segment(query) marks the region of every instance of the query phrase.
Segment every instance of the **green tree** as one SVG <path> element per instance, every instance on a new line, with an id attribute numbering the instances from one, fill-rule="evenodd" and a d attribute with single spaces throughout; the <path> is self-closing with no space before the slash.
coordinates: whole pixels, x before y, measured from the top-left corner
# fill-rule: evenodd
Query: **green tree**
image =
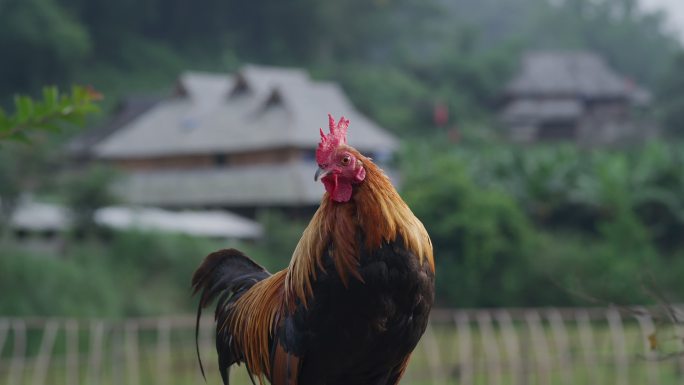
<path id="1" fill-rule="evenodd" d="M 537 21 L 526 38 L 533 48 L 572 49 L 588 49 L 596 52 L 605 57 L 611 65 L 627 75 L 647 85 L 654 86 L 665 69 L 669 58 L 673 55 L 679 44 L 674 36 L 666 32 L 664 14 L 659 12 L 649 12 L 638 9 L 636 0 L 563 0 L 558 2 L 549 2 L 544 5 Z"/>
<path id="2" fill-rule="evenodd" d="M 56 0 L 5 0 L 0 3 L 0 24 L 2 28 L 0 35 L 0 52 L 4 52 L 0 69 L 0 101 L 16 92 L 32 92 L 38 90 L 42 85 L 63 81 L 72 75 L 79 64 L 89 54 L 91 47 L 91 41 L 88 33 L 79 21 L 74 19 Z"/>
<path id="3" fill-rule="evenodd" d="M 55 170 L 61 159 L 60 147 L 56 147 L 52 142 L 44 137 L 34 137 L 29 143 L 16 143 L 12 142 L 0 143 L 0 236 L 5 229 L 6 223 L 12 216 L 22 194 L 31 194 L 40 191 L 50 191 L 56 182 L 56 175 Z"/>
<path id="4" fill-rule="evenodd" d="M 101 98 L 100 94 L 89 88 L 74 86 L 70 94 L 61 94 L 56 87 L 44 87 L 42 99 L 35 100 L 27 96 L 15 96 L 15 113 L 8 114 L 0 107 L 0 233 L 4 230 L 4 226 L 11 216 L 21 193 L 46 184 L 53 176 L 53 169 L 59 148 L 53 143 L 47 143 L 45 136 L 39 134 L 54 133 L 63 128 L 83 123 L 86 116 L 99 110 L 95 102 Z M 21 142 L 21 145 L 9 142 Z"/>
<path id="5" fill-rule="evenodd" d="M 414 212 L 423 222 L 431 236 L 435 250 L 437 268 L 441 277 L 437 279 L 437 294 L 440 299 L 451 306 L 487 306 L 532 304 L 540 298 L 524 296 L 537 280 L 531 275 L 530 258 L 533 244 L 532 229 L 529 222 L 510 197 L 496 190 L 478 188 L 473 182 L 465 166 L 457 158 L 434 155 L 430 157 L 411 158 L 412 166 L 406 178 L 402 194 Z"/>
<path id="6" fill-rule="evenodd" d="M 661 106 L 661 111 L 662 122 L 666 131 L 677 136 L 684 136 L 684 51 L 680 51 L 672 61 L 660 85 L 658 96 L 658 100 Z"/>
<path id="7" fill-rule="evenodd" d="M 64 181 L 63 188 L 63 194 L 67 205 L 71 210 L 73 217 L 74 225 L 74 229 L 81 234 L 87 234 L 96 229 L 95 216 L 97 209 L 113 204 L 117 202 L 117 198 L 112 192 L 112 184 L 116 177 L 116 173 L 112 169 L 102 166 L 95 165 L 83 170 L 68 175 Z"/>
<path id="8" fill-rule="evenodd" d="M 10 152 L 6 151 L 0 151 L 0 236 L 3 233 L 5 225 L 9 219 L 14 210 L 21 191 L 18 182 L 17 184 L 18 176 L 16 166 L 16 159 L 13 152 Z"/>

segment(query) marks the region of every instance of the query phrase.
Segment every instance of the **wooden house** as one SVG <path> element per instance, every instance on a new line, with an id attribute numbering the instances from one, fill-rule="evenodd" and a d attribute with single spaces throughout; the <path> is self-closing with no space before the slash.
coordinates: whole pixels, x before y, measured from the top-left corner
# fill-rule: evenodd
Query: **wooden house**
<path id="1" fill-rule="evenodd" d="M 617 143 L 644 139 L 657 133 L 647 116 L 648 106 L 651 99 L 649 92 L 609 68 L 599 56 L 586 52 L 533 52 L 524 56 L 519 71 L 505 88 L 502 108 L 500 112 L 501 120 L 511 140 L 525 143 L 549 140 L 566 140 L 588 145 Z"/>
<path id="2" fill-rule="evenodd" d="M 248 65 L 234 74 L 186 72 L 179 77 L 173 95 L 148 106 L 143 112 L 137 111 L 105 134 L 80 146 L 79 157 L 94 159 L 111 164 L 124 171 L 125 176 L 116 187 L 118 194 L 129 204 L 170 208 L 221 208 L 252 217 L 261 208 L 275 208 L 293 212 L 310 213 L 318 206 L 323 193 L 321 183 L 314 182 L 315 152 L 319 139 L 319 128 L 327 129 L 327 113 L 337 117 L 343 115 L 351 120 L 349 143 L 381 163 L 389 158 L 399 144 L 395 138 L 355 109 L 337 84 L 312 80 L 304 70 Z"/>

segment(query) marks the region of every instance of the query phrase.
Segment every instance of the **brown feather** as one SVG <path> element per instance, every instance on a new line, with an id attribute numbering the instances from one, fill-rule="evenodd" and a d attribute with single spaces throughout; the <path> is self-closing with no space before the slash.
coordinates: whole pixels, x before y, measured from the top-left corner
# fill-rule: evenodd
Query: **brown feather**
<path id="1" fill-rule="evenodd" d="M 263 383 L 263 376 L 270 377 L 269 348 L 269 338 L 272 334 L 276 324 L 284 302 L 284 282 L 286 271 L 283 270 L 257 283 L 235 302 L 233 315 L 220 327 L 230 328 L 231 334 L 235 337 L 236 348 L 244 354 L 245 362 L 250 372 L 254 375 Z"/>
<path id="2" fill-rule="evenodd" d="M 273 360 L 273 365 L 271 381 L 272 385 L 297 385 L 299 375 L 300 363 L 300 358 L 292 354 L 287 353 L 282 346 L 283 345 L 278 344 L 275 349 Z"/>

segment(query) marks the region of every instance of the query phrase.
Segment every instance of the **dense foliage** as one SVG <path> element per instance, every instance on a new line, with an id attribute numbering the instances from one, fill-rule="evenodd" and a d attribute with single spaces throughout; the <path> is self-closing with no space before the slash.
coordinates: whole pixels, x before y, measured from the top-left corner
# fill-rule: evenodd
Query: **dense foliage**
<path id="1" fill-rule="evenodd" d="M 182 311 L 190 311 L 191 305 L 189 275 L 205 255 L 221 246 L 219 243 L 186 237 L 145 233 L 126 232 L 113 234 L 105 244 L 98 241 L 82 242 L 67 242 L 61 252 L 33 252 L 6 242 L 2 244 L 2 255 L 0 259 L 0 289 L 3 293 L 3 299 L 0 303 L 0 314 L 19 315 L 106 316 L 126 316 L 167 313 L 173 314 Z"/>
<path id="2" fill-rule="evenodd" d="M 432 110 L 437 103 L 449 107 L 452 124 L 462 125 L 472 120 L 487 120 L 500 95 L 501 87 L 518 63 L 521 51 L 533 49 L 590 49 L 606 57 L 610 65 L 655 91 L 668 85 L 660 81 L 681 46 L 666 32 L 662 14 L 645 12 L 636 6 L 636 0 L 545 0 L 475 1 L 418 0 L 321 2 L 312 0 L 199 1 L 15 0 L 0 1 L 0 24 L 4 27 L 0 42 L 0 52 L 9 52 L 0 69 L 0 105 L 9 103 L 16 92 L 36 92 L 45 84 L 91 83 L 108 96 L 108 103 L 114 103 L 122 95 L 140 92 L 157 92 L 172 85 L 180 70 L 193 69 L 230 71 L 247 62 L 305 67 L 322 78 L 340 80 L 359 107 L 384 125 L 401 133 L 421 133 L 432 124 Z M 682 95 L 679 87 L 663 93 Z"/>
<path id="3" fill-rule="evenodd" d="M 595 301 L 641 303 L 650 300 L 641 282 L 653 274 L 664 289 L 674 294 L 684 292 L 679 276 L 684 269 L 684 148 L 677 144 L 652 143 L 640 148 L 582 150 L 569 145 L 517 147 L 499 143 L 494 112 L 500 104 L 501 89 L 518 64 L 522 52 L 532 49 L 590 49 L 605 57 L 610 65 L 656 92 L 657 112 L 667 133 L 684 134 L 684 58 L 680 45 L 665 31 L 662 14 L 643 12 L 633 0 L 431 0 L 329 1 L 91 0 L 0 0 L 0 52 L 6 53 L 0 66 L 0 103 L 8 113 L 0 114 L 0 138 L 21 138 L 25 127 L 49 128 L 62 117 L 66 101 L 50 88 L 34 102 L 13 96 L 18 93 L 37 95 L 45 84 L 93 84 L 112 104 L 124 95 L 141 92 L 165 92 L 180 71 L 189 69 L 231 71 L 248 62 L 305 67 L 317 78 L 339 81 L 358 108 L 411 143 L 400 156 L 399 167 L 404 177 L 402 193 L 433 236 L 438 266 L 438 302 L 447 306 L 568 305 Z M 147 233 L 107 233 L 78 240 L 70 235 L 59 251 L 34 253 L 0 237 L 0 314 L 136 315 L 190 310 L 188 279 L 201 257 L 226 243 Z M 62 178 L 54 171 L 64 164 L 62 143 L 66 134 L 38 136 L 27 145 L 3 143 L 0 147 L 0 232 L 23 190 L 68 204 L 75 210 L 80 230 L 91 228 L 93 209 L 114 201 L 105 188 L 113 174 L 98 168 Z M 268 234 L 261 243 L 239 245 L 272 271 L 284 267 L 305 223 L 266 212 L 260 218 Z M 68 119 L 89 111 L 90 105 L 79 103 L 96 95 L 81 87 L 67 97 L 78 107 Z M 437 128 L 433 116 L 436 105 L 448 109 L 450 121 Z"/>
<path id="4" fill-rule="evenodd" d="M 669 145 L 656 142 L 631 151 L 584 150 L 569 146 L 516 147 L 496 145 L 449 147 L 434 142 L 411 147 L 405 154 L 406 183 L 403 194 L 432 234 L 438 263 L 444 281 L 438 283 L 439 296 L 446 304 L 463 306 L 555 304 L 586 304 L 590 300 L 623 303 L 639 303 L 651 300 L 643 284 L 658 276 L 658 285 L 675 295 L 684 289 L 679 277 L 683 267 L 684 243 L 680 235 L 684 229 L 684 151 L 680 145 Z"/>
<path id="5" fill-rule="evenodd" d="M 660 106 L 661 120 L 666 129 L 677 136 L 684 136 L 684 52 L 680 52 L 671 63 L 665 75 L 659 88 L 658 102 Z"/>

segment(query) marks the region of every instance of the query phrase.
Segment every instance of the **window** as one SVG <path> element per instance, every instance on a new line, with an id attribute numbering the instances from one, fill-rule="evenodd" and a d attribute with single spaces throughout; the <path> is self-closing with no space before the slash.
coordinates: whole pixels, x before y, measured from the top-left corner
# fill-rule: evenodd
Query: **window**
<path id="1" fill-rule="evenodd" d="M 537 133 L 537 138 L 540 140 L 574 140 L 576 137 L 576 130 L 577 126 L 574 121 L 551 121 L 540 124 Z"/>
<path id="2" fill-rule="evenodd" d="M 220 167 L 227 165 L 228 161 L 228 158 L 226 154 L 215 154 L 214 157 L 214 165 Z"/>

